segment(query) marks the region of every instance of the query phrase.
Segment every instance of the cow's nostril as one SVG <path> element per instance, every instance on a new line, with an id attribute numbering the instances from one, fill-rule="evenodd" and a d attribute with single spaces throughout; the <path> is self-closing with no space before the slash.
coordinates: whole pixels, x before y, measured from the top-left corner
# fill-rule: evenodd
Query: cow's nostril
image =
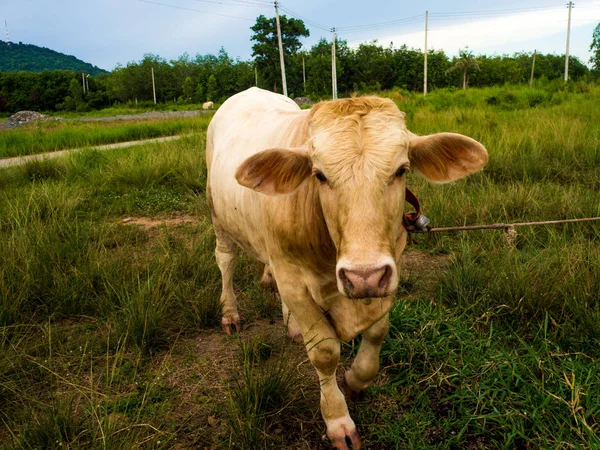
<path id="1" fill-rule="evenodd" d="M 340 269 L 339 273 L 339 277 L 344 287 L 345 291 L 349 292 L 349 293 L 353 291 L 354 287 L 354 286 L 348 277 L 347 277 L 344 269 Z"/>
<path id="2" fill-rule="evenodd" d="M 380 280 L 379 279 L 378 287 L 383 290 L 387 289 L 390 283 L 392 276 L 393 272 L 392 268 L 388 265 L 387 265 L 383 274 Z"/>

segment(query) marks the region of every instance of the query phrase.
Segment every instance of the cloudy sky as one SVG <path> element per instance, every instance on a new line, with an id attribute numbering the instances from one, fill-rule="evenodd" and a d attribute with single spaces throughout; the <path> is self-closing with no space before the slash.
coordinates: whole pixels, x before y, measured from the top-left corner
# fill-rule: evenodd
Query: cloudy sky
<path id="1" fill-rule="evenodd" d="M 0 0 L 0 18 L 8 22 L 11 40 L 47 47 L 82 59 L 107 70 L 112 70 L 116 65 L 139 60 L 147 53 L 157 54 L 167 59 L 175 59 L 186 52 L 190 55 L 216 53 L 222 46 L 232 57 L 251 58 L 251 27 L 259 14 L 274 16 L 273 2 L 259 0 Z M 565 0 L 462 0 L 458 1 L 428 0 L 409 2 L 382 0 L 281 0 L 282 14 L 305 18 L 312 35 L 303 42 L 308 48 L 322 37 L 330 38 L 329 28 L 339 28 L 339 37 L 354 45 L 376 39 L 382 44 L 422 48 L 424 43 L 425 11 L 429 11 L 429 48 L 442 49 L 451 56 L 467 46 L 475 53 L 500 54 L 521 51 L 564 54 L 565 50 L 568 12 Z M 600 21 L 600 0 L 582 0 L 572 9 L 571 54 L 588 64 L 593 30 Z"/>

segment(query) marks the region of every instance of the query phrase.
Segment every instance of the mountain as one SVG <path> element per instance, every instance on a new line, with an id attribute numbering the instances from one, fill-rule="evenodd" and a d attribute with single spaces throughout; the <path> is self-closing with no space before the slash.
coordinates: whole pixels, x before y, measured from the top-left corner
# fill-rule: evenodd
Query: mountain
<path id="1" fill-rule="evenodd" d="M 0 72 L 14 72 L 18 71 L 41 72 L 45 70 L 67 70 L 95 75 L 102 73 L 106 73 L 106 71 L 76 58 L 47 48 L 34 45 L 20 43 L 12 43 L 9 45 L 0 39 Z"/>

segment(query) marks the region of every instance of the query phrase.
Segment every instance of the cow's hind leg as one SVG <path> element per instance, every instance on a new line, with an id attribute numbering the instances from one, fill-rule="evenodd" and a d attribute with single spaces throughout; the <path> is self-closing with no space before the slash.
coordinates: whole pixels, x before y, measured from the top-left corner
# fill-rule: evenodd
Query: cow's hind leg
<path id="1" fill-rule="evenodd" d="M 215 226 L 216 240 L 216 248 L 215 252 L 217 263 L 222 275 L 222 293 L 220 299 L 222 310 L 222 326 L 225 333 L 229 334 L 241 331 L 240 319 L 237 308 L 237 303 L 233 288 L 233 277 L 237 259 L 237 248 L 235 243 L 222 231 Z"/>
<path id="2" fill-rule="evenodd" d="M 276 289 L 276 285 L 275 280 L 272 274 L 272 272 L 268 264 L 264 264 L 263 274 L 260 280 L 261 285 L 266 288 Z"/>
<path id="3" fill-rule="evenodd" d="M 348 395 L 353 399 L 359 398 L 359 394 L 371 386 L 379 370 L 379 355 L 381 347 L 389 328 L 389 318 L 387 314 L 379 321 L 374 324 L 363 333 L 363 338 L 359 350 L 351 367 L 345 374 L 345 381 Z"/>
<path id="4" fill-rule="evenodd" d="M 282 301 L 282 309 L 284 325 L 287 327 L 287 332 L 292 341 L 296 343 L 303 343 L 303 338 L 302 333 L 298 324 L 295 318 L 283 300 Z"/>

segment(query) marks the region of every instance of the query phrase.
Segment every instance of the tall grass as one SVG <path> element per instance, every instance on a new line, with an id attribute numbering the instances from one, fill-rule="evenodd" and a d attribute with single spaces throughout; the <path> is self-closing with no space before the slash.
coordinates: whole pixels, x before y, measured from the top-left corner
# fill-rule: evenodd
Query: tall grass
<path id="1" fill-rule="evenodd" d="M 206 117 L 194 117 L 192 118 L 162 119 L 139 120 L 132 123 L 124 123 L 120 121 L 98 123 L 90 122 L 80 123 L 58 122 L 47 122 L 15 130 L 7 130 L 0 133 L 0 158 L 4 158 L 50 152 L 65 149 L 78 148 L 161 137 L 206 130 L 210 119 Z"/>
<path id="2" fill-rule="evenodd" d="M 60 159 L 34 162 L 0 171 L 0 421 L 0 445 L 9 448 L 322 448 L 323 423 L 317 418 L 318 388 L 301 348 L 284 348 L 255 330 L 280 318 L 278 298 L 256 284 L 261 269 L 249 258 L 240 254 L 235 286 L 247 331 L 240 341 L 218 335 L 220 276 L 214 260 L 214 238 L 205 194 L 204 132 L 179 141 L 104 152 L 88 150 Z M 501 230 L 416 237 L 418 250 L 430 256 L 433 266 L 420 265 L 411 271 L 391 315 L 391 332 L 382 349 L 382 380 L 366 394 L 369 402 L 349 405 L 367 448 L 599 448 L 600 346 L 600 228 L 596 223 L 520 229 L 515 247 L 506 247 Z M 436 91 L 425 97 L 395 98 L 408 113 L 408 128 L 420 135 L 448 130 L 473 136 L 489 148 L 490 162 L 482 172 L 451 185 L 433 186 L 410 174 L 408 180 L 435 226 L 572 218 L 600 215 L 600 104 L 598 87 L 570 86 L 567 90 L 500 87 L 462 92 Z M 174 218 L 194 216 L 194 223 L 148 228 L 121 222 L 125 217 Z M 20 132 L 51 141 L 64 125 Z M 192 128 L 203 130 L 207 122 L 195 118 Z M 307 381 L 297 375 L 306 368 L 313 377 Z M 315 398 L 307 407 L 301 399 Z"/>

